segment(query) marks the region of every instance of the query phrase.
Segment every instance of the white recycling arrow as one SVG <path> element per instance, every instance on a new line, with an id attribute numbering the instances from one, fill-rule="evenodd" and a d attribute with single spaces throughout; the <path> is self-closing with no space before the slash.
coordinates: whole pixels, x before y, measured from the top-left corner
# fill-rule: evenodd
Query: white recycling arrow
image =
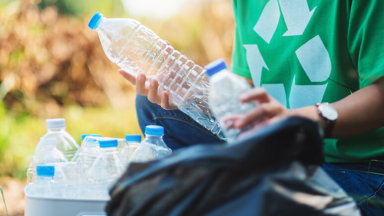
<path id="1" fill-rule="evenodd" d="M 288 29 L 289 30 L 282 35 L 285 36 L 291 36 L 302 35 L 304 32 L 313 14 L 316 9 L 316 7 L 310 11 L 309 12 L 309 7 L 307 1 L 308 0 L 279 0 L 280 8 L 282 12 L 284 19 Z"/>
<path id="2" fill-rule="evenodd" d="M 329 77 L 331 73 L 332 67 L 331 60 L 328 52 L 324 44 L 319 35 L 317 35 L 303 45 L 296 51 L 296 55 L 300 63 L 307 75 L 311 82 L 321 82 L 326 81 Z"/>
<path id="3" fill-rule="evenodd" d="M 299 108 L 307 106 L 313 105 L 322 101 L 325 91 L 327 87 L 328 83 L 321 85 L 296 85 L 295 81 L 295 77 L 292 84 L 290 95 L 289 98 L 290 108 L 293 109 Z"/>
<path id="4" fill-rule="evenodd" d="M 263 68 L 269 70 L 263 58 L 257 45 L 255 44 L 252 44 L 248 45 L 242 45 L 245 47 L 246 51 L 248 65 L 251 72 L 253 83 L 255 87 L 260 87 L 261 85 L 261 77 Z"/>
<path id="5" fill-rule="evenodd" d="M 253 29 L 262 38 L 269 44 L 277 28 L 280 17 L 280 11 L 279 6 L 277 0 L 270 0 L 265 6 L 261 15 Z"/>
<path id="6" fill-rule="evenodd" d="M 282 106 L 286 107 L 286 95 L 285 88 L 283 83 L 278 83 L 276 84 L 263 84 L 262 86 L 268 93 L 271 96 L 281 103 Z"/>

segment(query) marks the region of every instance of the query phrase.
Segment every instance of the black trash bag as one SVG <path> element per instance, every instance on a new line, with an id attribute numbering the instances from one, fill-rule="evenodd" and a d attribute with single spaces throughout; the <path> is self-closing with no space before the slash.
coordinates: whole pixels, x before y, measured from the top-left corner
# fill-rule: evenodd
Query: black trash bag
<path id="1" fill-rule="evenodd" d="M 323 162 L 323 146 L 318 124 L 312 121 L 297 117 L 293 117 L 273 125 L 267 126 L 257 133 L 245 139 L 233 144 L 205 144 L 185 148 L 164 159 L 148 163 L 132 163 L 125 173 L 110 191 L 111 201 L 107 204 L 106 211 L 108 215 L 201 215 L 233 216 L 244 215 L 266 216 L 275 215 L 342 215 L 349 216 L 360 215 L 359 211 L 354 202 L 320 167 Z"/>

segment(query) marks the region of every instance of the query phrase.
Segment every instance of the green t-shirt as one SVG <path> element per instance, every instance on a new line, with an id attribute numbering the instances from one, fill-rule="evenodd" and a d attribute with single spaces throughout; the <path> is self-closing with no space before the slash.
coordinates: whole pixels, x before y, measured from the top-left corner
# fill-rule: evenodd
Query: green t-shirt
<path id="1" fill-rule="evenodd" d="M 236 30 L 233 57 L 233 72 L 253 80 L 255 86 L 262 86 L 271 95 L 288 108 L 297 108 L 315 104 L 319 102 L 335 102 L 368 85 L 384 75 L 384 0 L 233 0 L 234 11 L 236 23 Z M 324 148 L 327 162 L 356 162 L 384 156 L 384 127 L 365 134 L 345 139 L 326 139 Z"/>

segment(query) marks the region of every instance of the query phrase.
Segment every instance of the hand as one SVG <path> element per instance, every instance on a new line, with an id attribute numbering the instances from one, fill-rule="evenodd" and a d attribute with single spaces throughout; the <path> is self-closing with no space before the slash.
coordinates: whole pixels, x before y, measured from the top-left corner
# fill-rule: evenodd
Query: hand
<path id="1" fill-rule="evenodd" d="M 158 81 L 154 78 L 148 79 L 147 83 L 147 78 L 145 74 L 140 73 L 135 77 L 129 73 L 121 69 L 120 68 L 119 72 L 121 75 L 131 83 L 136 86 L 136 93 L 147 97 L 150 102 L 155 103 L 159 105 L 164 109 L 166 110 L 177 109 L 177 107 L 171 103 L 169 97 L 169 93 L 166 91 L 159 91 L 159 85 Z"/>
<path id="2" fill-rule="evenodd" d="M 247 127 L 254 127 L 252 131 L 259 129 L 264 126 L 273 122 L 276 122 L 287 116 L 293 115 L 292 111 L 287 109 L 283 106 L 275 99 L 268 94 L 265 89 L 261 88 L 255 88 L 246 92 L 240 96 L 240 101 L 244 103 L 253 101 L 257 101 L 258 105 L 254 109 L 247 113 L 233 116 L 227 118 L 223 120 L 225 125 L 230 125 L 230 127 L 234 127 L 241 130 Z"/>

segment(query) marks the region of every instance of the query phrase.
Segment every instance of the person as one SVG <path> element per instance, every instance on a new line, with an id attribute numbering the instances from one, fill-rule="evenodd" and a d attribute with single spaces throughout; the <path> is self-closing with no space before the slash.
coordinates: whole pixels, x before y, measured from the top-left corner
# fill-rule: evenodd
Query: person
<path id="1" fill-rule="evenodd" d="M 243 115 L 233 116 L 228 119 L 232 122 L 232 126 L 241 129 L 263 119 L 269 123 L 291 116 L 301 116 L 319 122 L 325 134 L 324 144 L 325 160 L 323 167 L 334 180 L 350 195 L 355 199 L 363 215 L 384 215 L 384 127 L 384 38 L 384 1 L 347 0 L 343 1 L 287 0 L 233 0 L 234 13 L 236 24 L 232 72 L 253 82 L 254 88 L 240 97 L 241 102 L 258 101 L 259 105 L 250 112 Z M 199 143 L 220 142 L 222 141 L 175 108 L 169 101 L 169 94 L 165 92 L 158 92 L 158 81 L 151 78 L 149 87 L 145 86 L 146 78 L 144 74 L 138 75 L 136 79 L 120 69 L 121 74 L 136 86 L 137 95 L 136 104 L 140 127 L 150 124 L 160 124 L 166 128 L 165 142 L 174 149 Z"/>

